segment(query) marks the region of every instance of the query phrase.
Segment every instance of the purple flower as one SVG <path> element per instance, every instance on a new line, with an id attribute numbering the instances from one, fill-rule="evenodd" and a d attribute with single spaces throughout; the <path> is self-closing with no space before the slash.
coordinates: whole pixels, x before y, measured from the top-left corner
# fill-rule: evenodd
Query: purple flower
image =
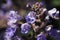
<path id="1" fill-rule="evenodd" d="M 17 25 L 13 23 L 16 23 L 18 19 L 17 18 L 19 17 L 17 13 L 18 12 L 12 11 L 11 10 L 7 16 L 8 18 L 8 23 L 7 24 L 8 26 L 5 32 L 5 35 L 4 35 L 7 40 L 8 40 L 13 36 L 16 31 L 17 27 Z"/>
<path id="2" fill-rule="evenodd" d="M 11 10 L 7 16 L 8 18 L 8 24 L 7 22 L 8 26 L 10 24 L 16 23 L 18 21 L 16 20 L 21 20 L 23 18 L 21 16 L 17 14 L 17 11 L 15 11 Z"/>
<path id="3" fill-rule="evenodd" d="M 45 4 L 44 1 L 41 1 L 40 4 L 42 6 L 46 5 Z"/>
<path id="4" fill-rule="evenodd" d="M 9 40 L 10 40 L 12 36 L 13 36 L 16 31 L 17 28 L 15 24 L 14 27 L 8 26 L 6 30 L 4 35 L 4 39 Z"/>
<path id="5" fill-rule="evenodd" d="M 36 12 L 32 11 L 30 12 L 29 12 L 25 19 L 26 19 L 27 23 L 31 23 L 31 24 L 35 22 L 36 18 Z"/>
<path id="6" fill-rule="evenodd" d="M 44 34 L 42 33 L 41 33 L 37 35 L 37 40 L 46 40 L 46 38 Z"/>
<path id="7" fill-rule="evenodd" d="M 51 29 L 49 28 L 47 28 L 51 30 L 48 30 L 46 28 L 46 32 L 50 35 L 48 36 L 54 37 L 54 39 L 59 40 L 60 38 L 59 34 L 59 30 L 52 28 Z"/>
<path id="8" fill-rule="evenodd" d="M 27 34 L 29 31 L 31 26 L 27 23 L 25 23 L 21 25 L 21 33 L 23 34 Z"/>

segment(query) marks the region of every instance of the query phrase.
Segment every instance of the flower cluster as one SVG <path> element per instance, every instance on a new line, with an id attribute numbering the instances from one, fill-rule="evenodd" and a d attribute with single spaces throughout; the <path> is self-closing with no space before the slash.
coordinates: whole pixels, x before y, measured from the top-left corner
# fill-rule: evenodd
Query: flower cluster
<path id="1" fill-rule="evenodd" d="M 15 31 L 15 33 L 18 26 L 20 26 L 20 28 L 19 28 L 20 30 L 18 31 L 25 36 L 30 33 L 29 32 L 32 33 L 31 35 L 33 34 L 35 34 L 35 35 L 33 35 L 34 39 L 36 35 L 36 38 L 37 40 L 48 40 L 46 39 L 47 36 L 51 36 L 54 37 L 55 39 L 57 39 L 58 35 L 60 33 L 60 30 L 58 30 L 54 28 L 55 25 L 54 24 L 52 24 L 54 22 L 52 21 L 54 19 L 54 20 L 60 20 L 59 18 L 59 11 L 56 8 L 54 8 L 48 11 L 47 8 L 45 8 L 43 7 L 44 5 L 42 2 L 37 2 L 31 6 L 32 7 L 32 9 L 35 9 L 30 11 L 25 17 L 22 17 L 21 16 L 17 14 L 18 12 L 17 11 L 11 10 L 8 12 L 8 15 L 7 14 L 8 22 L 7 22 L 7 25 L 8 25 L 7 29 L 6 28 L 5 35 L 4 35 L 4 38 L 5 38 L 4 40 L 11 40 L 12 36 L 14 36 Z M 17 21 L 22 19 L 25 18 L 24 22 L 26 20 L 26 22 L 22 23 L 21 24 L 17 26 Z M 22 40 L 22 39 L 19 38 L 18 36 L 16 36 L 17 39 L 16 40 L 19 40 L 19 39 Z M 30 29 L 32 29 L 33 30 L 33 33 L 32 32 L 30 32 L 31 30 Z M 24 39 L 21 35 L 19 36 L 22 37 Z M 31 36 L 29 35 L 29 36 Z M 27 6 L 28 7 L 28 6 Z M 52 22 L 52 23 L 51 23 Z M 21 28 L 21 29 L 20 28 Z"/>

